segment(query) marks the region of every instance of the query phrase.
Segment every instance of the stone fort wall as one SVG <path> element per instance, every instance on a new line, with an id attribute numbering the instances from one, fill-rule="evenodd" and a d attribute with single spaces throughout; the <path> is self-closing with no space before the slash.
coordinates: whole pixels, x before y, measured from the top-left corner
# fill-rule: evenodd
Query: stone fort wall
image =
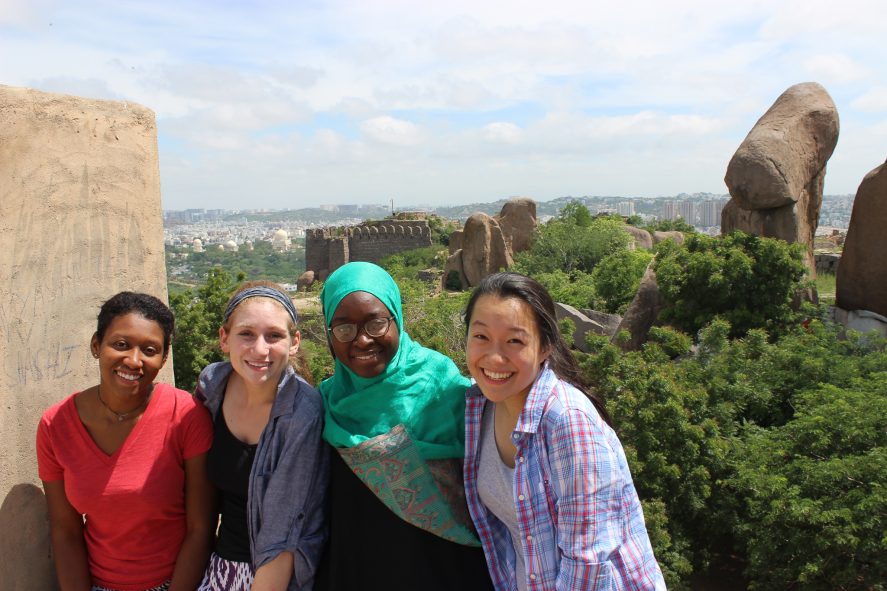
<path id="1" fill-rule="evenodd" d="M 306 270 L 320 274 L 324 271 L 330 273 L 346 263 L 353 261 L 378 262 L 384 257 L 401 252 L 432 245 L 431 230 L 426 220 L 384 220 L 363 223 L 352 227 L 332 227 L 306 230 Z"/>
<path id="2" fill-rule="evenodd" d="M 0 85 L 0 275 L 5 279 L 0 286 L 0 423 L 4 446 L 0 459 L 0 589 L 22 591 L 55 591 L 57 585 L 51 557 L 46 504 L 38 477 L 35 446 L 36 428 L 44 410 L 73 393 L 98 383 L 100 370 L 88 347 L 101 302 L 121 290 L 144 291 L 166 300 L 166 282 L 155 118 L 153 112 L 134 103 L 92 100 Z M 171 358 L 157 380 L 172 382 Z"/>

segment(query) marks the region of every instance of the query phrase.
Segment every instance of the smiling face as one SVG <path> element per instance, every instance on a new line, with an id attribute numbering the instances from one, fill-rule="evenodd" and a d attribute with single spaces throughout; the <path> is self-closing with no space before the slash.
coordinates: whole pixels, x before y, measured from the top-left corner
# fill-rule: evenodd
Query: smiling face
<path id="1" fill-rule="evenodd" d="M 483 295 L 476 301 L 469 320 L 466 349 L 468 369 L 486 398 L 492 401 L 522 406 L 549 352 L 542 346 L 538 329 L 532 309 L 528 304 L 517 298 L 502 298 L 492 295 Z"/>
<path id="2" fill-rule="evenodd" d="M 153 382 L 166 360 L 164 349 L 165 338 L 164 331 L 158 323 L 134 312 L 130 312 L 113 318 L 105 330 L 101 341 L 96 334 L 92 337 L 91 348 L 93 355 L 99 359 L 101 378 L 101 391 L 103 395 L 120 400 L 138 396 L 147 396 Z"/>
<path id="3" fill-rule="evenodd" d="M 291 356 L 297 353 L 300 342 L 300 334 L 296 331 L 291 331 L 291 318 L 281 304 L 269 298 L 263 297 L 251 297 L 239 304 L 219 332 L 221 350 L 228 354 L 234 371 L 249 384 L 258 385 L 272 384 L 276 386 Z"/>
<path id="4" fill-rule="evenodd" d="M 389 318 L 393 313 L 377 298 L 368 292 L 358 291 L 349 294 L 341 300 L 330 322 L 331 327 L 352 323 L 358 326 L 357 336 L 352 341 L 343 343 L 334 336 L 329 334 L 330 343 L 334 354 L 339 361 L 360 377 L 371 378 L 382 373 L 397 353 L 400 337 L 396 321 L 392 320 L 386 333 L 379 337 L 370 337 L 364 327 L 365 322 L 378 318 Z"/>

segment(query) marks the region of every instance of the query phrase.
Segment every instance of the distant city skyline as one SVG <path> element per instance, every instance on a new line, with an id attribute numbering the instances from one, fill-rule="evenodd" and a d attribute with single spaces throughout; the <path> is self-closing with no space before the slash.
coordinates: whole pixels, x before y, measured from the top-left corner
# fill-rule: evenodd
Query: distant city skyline
<path id="1" fill-rule="evenodd" d="M 697 0 L 631 0 L 614 4 L 573 0 L 412 3 L 401 0 L 334 0 L 307 3 L 227 2 L 0 0 L 0 84 L 140 103 L 157 112 L 163 209 L 297 209 L 324 204 L 457 205 L 526 195 L 542 202 L 566 195 L 603 195 L 644 198 L 699 192 L 726 194 L 723 178 L 728 161 L 755 122 L 788 86 L 811 80 L 823 84 L 838 106 L 842 132 L 824 178 L 826 194 L 854 194 L 865 173 L 883 163 L 887 150 L 887 18 L 881 0 L 798 0 L 713 3 Z"/>

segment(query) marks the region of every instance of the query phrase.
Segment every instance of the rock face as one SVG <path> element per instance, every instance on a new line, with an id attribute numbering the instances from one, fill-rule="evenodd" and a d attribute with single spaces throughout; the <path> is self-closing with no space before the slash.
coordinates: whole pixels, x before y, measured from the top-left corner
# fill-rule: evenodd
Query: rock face
<path id="1" fill-rule="evenodd" d="M 629 225 L 624 225 L 623 230 L 627 232 L 633 238 L 633 248 L 641 248 L 649 250 L 652 249 L 654 243 L 651 235 L 648 231 Z"/>
<path id="2" fill-rule="evenodd" d="M 654 231 L 652 235 L 653 244 L 658 244 L 663 241 L 671 239 L 678 245 L 682 245 L 685 241 L 685 237 L 683 233 L 679 231 Z"/>
<path id="3" fill-rule="evenodd" d="M 461 254 L 463 272 L 471 286 L 477 285 L 483 277 L 501 270 L 507 269 L 512 263 L 511 253 L 498 222 L 493 218 L 483 213 L 475 213 L 466 220 L 463 236 L 463 247 Z"/>
<path id="4" fill-rule="evenodd" d="M 555 308 L 556 318 L 558 322 L 566 318 L 570 319 L 574 324 L 575 328 L 573 335 L 573 343 L 576 348 L 584 352 L 588 352 L 588 348 L 586 344 L 586 336 L 588 332 L 600 335 L 605 334 L 605 328 L 575 308 L 566 304 L 560 303 L 555 303 Z"/>
<path id="5" fill-rule="evenodd" d="M 836 305 L 846 310 L 868 310 L 887 317 L 887 162 L 866 175 L 859 187 L 854 203 L 850 222 L 836 279 Z"/>
<path id="6" fill-rule="evenodd" d="M 309 270 L 302 273 L 298 278 L 296 283 L 298 291 L 307 291 L 315 280 L 315 274 L 313 270 Z"/>
<path id="7" fill-rule="evenodd" d="M 651 264 L 647 269 L 641 281 L 634 298 L 625 313 L 616 333 L 611 340 L 618 343 L 625 350 L 631 351 L 638 350 L 645 343 L 650 329 L 657 320 L 664 303 L 656 281 L 656 276 Z M 618 333 L 624 330 L 629 332 L 630 336 L 628 342 L 618 342 Z"/>
<path id="8" fill-rule="evenodd" d="M 36 428 L 43 411 L 76 389 L 96 384 L 98 368 L 88 349 L 100 303 L 121 290 L 145 291 L 165 300 L 167 296 L 155 113 L 135 103 L 86 99 L 0 85 L 0 278 L 0 360 L 0 430 L 4 437 L 4 453 L 0 455 L 0 490 L 4 512 L 13 511 L 17 520 L 2 519 L 3 543 L 0 577 L 4 589 L 55 589 L 54 572 L 46 537 L 29 530 L 30 526 L 48 528 L 39 483 L 34 446 Z M 172 358 L 158 377 L 158 381 L 172 382 Z M 6 553 L 9 547 L 20 548 L 18 553 Z"/>
<path id="9" fill-rule="evenodd" d="M 587 317 L 598 325 L 600 325 L 603 329 L 602 335 L 610 337 L 616 334 L 617 330 L 622 321 L 623 317 L 619 315 L 606 313 L 591 309 L 582 309 L 581 312 Z"/>
<path id="10" fill-rule="evenodd" d="M 836 145 L 839 131 L 837 108 L 825 89 L 817 83 L 802 83 L 788 88 L 753 127 L 730 161 L 725 178 L 731 197 L 722 214 L 722 233 L 738 230 L 807 245 L 807 263 L 811 275 L 815 275 L 812 247 L 822 201 L 822 193 L 826 164 Z"/>
<path id="11" fill-rule="evenodd" d="M 448 247 L 449 254 L 451 255 L 457 251 L 462 249 L 463 241 L 463 230 L 456 230 L 450 234 L 449 238 Z"/>
<path id="12" fill-rule="evenodd" d="M 470 286 L 464 272 L 462 265 L 462 252 L 461 248 L 449 256 L 445 265 L 442 280 L 443 284 L 443 288 L 447 289 L 462 290 L 466 289 Z"/>
<path id="13" fill-rule="evenodd" d="M 533 232 L 536 227 L 536 202 L 529 198 L 513 198 L 504 205 L 500 213 L 496 218 L 512 254 L 523 251 L 529 248 Z"/>

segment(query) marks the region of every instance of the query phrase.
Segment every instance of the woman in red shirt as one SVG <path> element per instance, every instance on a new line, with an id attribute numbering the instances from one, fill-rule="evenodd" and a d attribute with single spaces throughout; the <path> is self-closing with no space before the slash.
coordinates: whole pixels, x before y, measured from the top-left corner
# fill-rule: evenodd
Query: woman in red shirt
<path id="1" fill-rule="evenodd" d="M 167 359 L 174 327 L 173 313 L 158 298 L 144 294 L 123 291 L 103 303 L 90 348 L 100 367 L 100 384 L 72 395 L 44 412 L 37 433 L 38 467 L 48 502 L 53 553 L 61 591 L 143 591 L 148 590 L 193 591 L 199 582 L 208 558 L 213 529 L 211 521 L 212 491 L 207 478 L 206 453 L 212 442 L 212 425 L 207 411 L 186 392 L 153 381 Z"/>

